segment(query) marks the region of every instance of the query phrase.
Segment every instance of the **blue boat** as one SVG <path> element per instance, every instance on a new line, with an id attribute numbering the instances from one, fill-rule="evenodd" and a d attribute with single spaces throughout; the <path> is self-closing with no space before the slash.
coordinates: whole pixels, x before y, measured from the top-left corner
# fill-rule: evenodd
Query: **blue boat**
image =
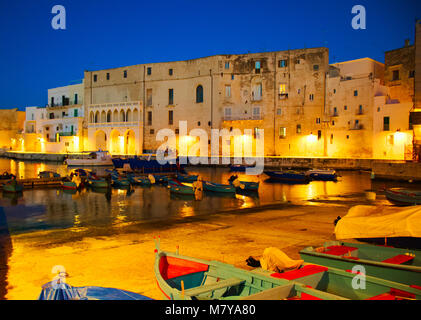
<path id="1" fill-rule="evenodd" d="M 193 183 L 193 182 L 197 181 L 198 177 L 198 175 L 189 175 L 177 174 L 176 179 L 181 182 L 189 183 Z"/>
<path id="2" fill-rule="evenodd" d="M 164 175 L 154 175 L 155 181 L 155 183 L 160 184 L 167 184 L 170 178 L 168 177 L 170 176 Z"/>
<path id="3" fill-rule="evenodd" d="M 129 181 L 133 184 L 137 185 L 148 186 L 152 185 L 152 184 L 151 180 L 147 177 L 143 176 L 128 176 Z"/>
<path id="4" fill-rule="evenodd" d="M 213 183 L 212 182 L 204 181 L 203 183 L 203 187 L 204 191 L 222 193 L 234 193 L 236 192 L 236 188 L 234 186 L 230 185 Z"/>
<path id="5" fill-rule="evenodd" d="M 61 177 L 60 174 L 50 171 L 41 171 L 43 172 L 39 172 L 38 177 L 41 178 L 57 178 Z"/>
<path id="6" fill-rule="evenodd" d="M 109 288 L 93 286 L 77 287 L 73 287 L 65 283 L 57 283 L 49 282 L 43 286 L 40 294 L 37 300 L 154 300 L 147 297 L 136 293 L 114 288 Z"/>
<path id="7" fill-rule="evenodd" d="M 245 172 L 248 167 L 249 166 L 241 165 L 230 165 L 229 168 L 230 166 L 230 171 L 233 172 Z"/>
<path id="8" fill-rule="evenodd" d="M 318 181 L 337 181 L 337 174 L 335 170 L 322 170 L 314 169 L 306 172 L 306 174 L 311 180 Z"/>
<path id="9" fill-rule="evenodd" d="M 184 166 L 178 162 L 173 164 L 167 163 L 163 165 L 159 163 L 156 159 L 142 159 L 138 157 L 130 158 L 125 159 L 119 158 L 113 158 L 112 161 L 115 168 L 123 168 L 125 164 L 129 164 L 131 169 L 142 173 L 149 173 L 170 172 L 184 171 Z"/>
<path id="10" fill-rule="evenodd" d="M 271 180 L 273 181 L 289 183 L 306 184 L 310 183 L 310 179 L 306 174 L 295 171 L 264 171 L 264 175 L 265 174 L 270 177 Z"/>

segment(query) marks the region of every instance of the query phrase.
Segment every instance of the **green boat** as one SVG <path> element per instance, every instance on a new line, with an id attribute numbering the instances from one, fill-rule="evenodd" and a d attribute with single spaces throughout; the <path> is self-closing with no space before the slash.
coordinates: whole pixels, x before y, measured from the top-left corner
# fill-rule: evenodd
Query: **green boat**
<path id="1" fill-rule="evenodd" d="M 168 183 L 168 187 L 171 193 L 183 195 L 189 195 L 194 196 L 194 191 L 193 187 L 186 184 L 180 182 L 176 180 L 170 180 Z"/>
<path id="2" fill-rule="evenodd" d="M 230 185 L 220 184 L 204 181 L 203 184 L 204 191 L 222 193 L 236 193 L 236 189 L 234 186 Z"/>
<path id="3" fill-rule="evenodd" d="M 351 269 L 357 264 L 364 267 L 367 275 L 414 286 L 421 286 L 421 251 L 395 248 L 390 247 L 334 241 L 325 243 L 323 247 L 319 248 L 308 247 L 300 251 L 300 256 L 305 262 L 312 263 L 345 270 Z"/>
<path id="4" fill-rule="evenodd" d="M 89 177 L 87 180 L 89 186 L 93 188 L 107 188 L 109 187 L 109 183 L 105 179 L 95 178 Z"/>
<path id="5" fill-rule="evenodd" d="M 24 187 L 23 184 L 18 183 L 15 179 L 14 179 L 7 181 L 3 186 L 3 191 L 13 193 L 22 192 Z"/>
<path id="6" fill-rule="evenodd" d="M 157 243 L 154 267 L 157 283 L 165 299 L 174 300 L 307 300 L 421 300 L 421 289 L 402 284 L 373 277 L 365 276 L 365 288 L 354 288 L 354 279 L 360 274 L 318 265 L 305 264 L 299 269 L 282 273 L 275 273 L 260 269 L 249 271 L 237 268 L 231 265 L 216 261 L 210 261 L 183 256 L 177 252 L 173 253 L 161 251 Z"/>

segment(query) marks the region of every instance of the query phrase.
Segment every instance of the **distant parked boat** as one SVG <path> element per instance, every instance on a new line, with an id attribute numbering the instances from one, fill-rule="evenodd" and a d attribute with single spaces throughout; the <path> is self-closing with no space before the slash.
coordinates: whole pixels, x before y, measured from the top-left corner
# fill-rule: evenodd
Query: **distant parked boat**
<path id="1" fill-rule="evenodd" d="M 109 187 L 109 183 L 107 180 L 100 178 L 97 177 L 93 175 L 92 175 L 87 178 L 88 185 L 93 188 L 107 188 Z"/>
<path id="2" fill-rule="evenodd" d="M 177 174 L 176 179 L 181 182 L 192 183 L 198 180 L 198 175 L 191 175 Z"/>
<path id="3" fill-rule="evenodd" d="M 13 193 L 22 192 L 24 187 L 23 184 L 18 183 L 15 179 L 14 179 L 7 181 L 3 186 L 3 191 Z"/>
<path id="4" fill-rule="evenodd" d="M 148 186 L 152 184 L 151 180 L 147 177 L 143 176 L 144 177 L 138 176 L 129 175 L 128 178 L 131 183 L 135 185 L 139 185 Z"/>
<path id="5" fill-rule="evenodd" d="M 188 185 L 184 183 L 182 183 L 176 180 L 169 180 L 168 185 L 168 187 L 171 193 L 173 193 L 183 195 L 189 195 L 194 196 L 194 191 L 193 187 Z"/>
<path id="6" fill-rule="evenodd" d="M 184 165 L 178 163 L 178 164 L 174 163 L 174 164 L 167 163 L 163 165 L 159 163 L 156 159 L 151 159 L 151 156 L 147 159 L 135 156 L 134 158 L 129 158 L 125 159 L 121 158 L 112 158 L 112 161 L 115 168 L 122 168 L 126 165 L 130 166 L 131 170 L 136 171 L 142 173 L 148 173 L 171 172 L 178 172 L 176 171 L 183 172 L 184 170 Z"/>
<path id="7" fill-rule="evenodd" d="M 68 190 L 76 190 L 78 187 L 76 183 L 72 181 L 63 181 L 62 184 L 62 188 Z"/>
<path id="8" fill-rule="evenodd" d="M 60 174 L 50 171 L 43 171 L 38 174 L 39 179 L 40 178 L 56 178 L 60 177 Z"/>
<path id="9" fill-rule="evenodd" d="M 154 175 L 155 181 L 155 183 L 162 184 L 167 184 L 170 178 L 169 176 L 165 175 Z"/>
<path id="10" fill-rule="evenodd" d="M 392 188 L 386 190 L 385 193 L 387 199 L 394 204 L 400 206 L 405 206 L 420 205 L 421 203 L 421 190 L 413 190 L 402 188 Z"/>
<path id="11" fill-rule="evenodd" d="M 324 170 L 314 169 L 306 172 L 306 174 L 311 180 L 322 181 L 337 181 L 337 174 L 335 170 Z"/>
<path id="12" fill-rule="evenodd" d="M 12 174 L 7 173 L 9 172 L 4 172 L 4 173 L 0 175 L 0 180 L 9 180 L 15 178 L 16 178 L 16 176 Z"/>
<path id="13" fill-rule="evenodd" d="M 299 183 L 306 184 L 310 182 L 309 178 L 306 174 L 295 171 L 264 171 L 265 174 L 270 177 L 271 180 L 276 181 L 288 183 Z"/>
<path id="14" fill-rule="evenodd" d="M 236 176 L 231 176 L 229 180 L 228 180 L 231 186 L 232 184 L 236 189 L 237 192 L 241 191 L 248 192 L 258 192 L 259 186 L 259 182 L 252 182 L 240 181 L 238 180 L 240 185 L 238 186 L 235 185 L 234 181 L 238 179 L 238 177 Z"/>
<path id="15" fill-rule="evenodd" d="M 234 186 L 230 185 L 213 183 L 212 182 L 204 181 L 203 183 L 203 187 L 204 191 L 222 193 L 234 193 L 236 192 L 236 188 Z"/>
<path id="16" fill-rule="evenodd" d="M 247 168 L 251 167 L 250 166 L 242 165 L 230 165 L 229 168 L 230 166 L 230 171 L 233 172 L 245 172 Z"/>
<path id="17" fill-rule="evenodd" d="M 71 155 L 65 162 L 68 166 L 113 166 L 112 158 L 108 151 L 97 151 L 95 152 L 87 152 L 80 154 Z"/>

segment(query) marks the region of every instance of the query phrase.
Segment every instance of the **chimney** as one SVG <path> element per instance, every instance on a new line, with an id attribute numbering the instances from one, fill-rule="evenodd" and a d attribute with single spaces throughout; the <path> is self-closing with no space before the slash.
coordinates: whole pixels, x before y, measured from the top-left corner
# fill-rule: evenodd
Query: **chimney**
<path id="1" fill-rule="evenodd" d="M 405 39 L 405 47 L 409 47 L 410 45 L 410 39 Z"/>

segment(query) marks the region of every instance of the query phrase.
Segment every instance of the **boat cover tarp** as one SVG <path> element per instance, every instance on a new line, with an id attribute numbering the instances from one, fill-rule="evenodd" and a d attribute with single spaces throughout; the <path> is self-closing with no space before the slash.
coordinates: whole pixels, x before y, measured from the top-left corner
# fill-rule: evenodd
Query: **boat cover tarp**
<path id="1" fill-rule="evenodd" d="M 277 248 L 269 247 L 264 250 L 262 258 L 260 259 L 261 267 L 265 270 L 277 272 L 282 272 L 287 270 L 291 270 L 299 268 L 303 264 L 304 260 L 294 260 L 288 257 L 284 252 Z"/>
<path id="2" fill-rule="evenodd" d="M 351 208 L 346 216 L 339 220 L 335 228 L 336 239 L 369 238 L 406 237 L 421 237 L 421 206 L 416 206 L 408 208 L 365 206 L 356 206 Z"/>
<path id="3" fill-rule="evenodd" d="M 152 299 L 139 294 L 123 290 L 112 288 L 106 288 L 93 286 L 77 287 L 73 287 L 65 283 L 53 286 L 53 282 L 49 282 L 42 287 L 42 290 L 38 300 L 152 300 Z"/>

